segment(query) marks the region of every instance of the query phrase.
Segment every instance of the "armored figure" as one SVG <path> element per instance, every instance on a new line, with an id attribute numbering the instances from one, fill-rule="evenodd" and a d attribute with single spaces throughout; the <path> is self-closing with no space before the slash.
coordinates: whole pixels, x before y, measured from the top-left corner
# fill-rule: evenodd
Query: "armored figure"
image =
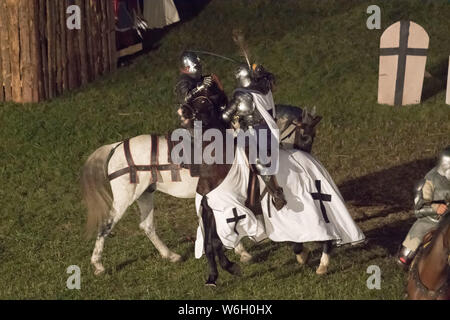
<path id="1" fill-rule="evenodd" d="M 202 73 L 202 66 L 200 58 L 194 53 L 185 50 L 180 57 L 181 70 L 180 68 L 181 75 L 175 87 L 175 92 L 179 104 L 177 111 L 181 118 L 183 126 L 196 115 L 196 111 L 206 108 L 210 110 L 210 114 L 219 114 L 221 108 L 223 109 L 227 104 L 228 101 L 218 78 L 213 74 L 204 76 Z M 201 119 L 207 126 L 209 119 L 205 117 Z"/>
<path id="2" fill-rule="evenodd" d="M 437 166 L 428 172 L 424 179 L 419 182 L 416 188 L 416 195 L 414 201 L 414 214 L 418 218 L 410 230 L 403 243 L 398 258 L 401 264 L 407 266 L 411 263 L 425 235 L 432 230 L 436 228 L 442 215 L 448 213 L 450 198 L 450 145 L 440 153 Z"/>
<path id="3" fill-rule="evenodd" d="M 237 69 L 235 75 L 239 84 L 239 88 L 234 91 L 232 99 L 228 107 L 223 110 L 222 117 L 227 123 L 237 119 L 239 125 L 243 130 L 254 129 L 258 139 L 258 155 L 259 153 L 260 143 L 262 134 L 267 134 L 265 141 L 269 142 L 272 139 L 276 139 L 278 145 L 279 141 L 278 128 L 273 118 L 275 111 L 275 107 L 271 91 L 271 87 L 273 82 L 273 76 L 262 68 L 256 66 L 252 69 L 260 71 L 256 75 L 252 75 L 248 68 L 241 66 Z M 283 190 L 278 184 L 275 175 L 267 175 L 263 173 L 268 164 L 263 164 L 259 157 L 252 166 L 253 170 L 259 174 L 265 183 L 268 191 L 272 195 L 275 208 L 279 210 L 287 203 L 284 196 Z M 267 153 L 271 154 L 270 143 L 267 143 Z"/>
<path id="4" fill-rule="evenodd" d="M 295 148 L 310 153 L 314 139 L 315 133 L 315 126 L 320 122 L 321 117 L 316 115 L 314 110 L 310 113 L 305 109 L 289 105 L 282 105 L 270 103 L 266 103 L 265 108 L 275 121 L 279 129 L 280 135 L 284 135 L 282 145 L 287 148 Z M 251 70 L 245 65 L 241 65 L 236 69 L 235 76 L 239 83 L 240 88 L 244 88 L 251 91 L 258 92 L 267 97 L 269 101 L 273 101 L 272 92 L 275 81 L 275 77 L 261 65 L 253 65 Z M 233 109 L 227 112 L 232 113 Z"/>
<path id="5" fill-rule="evenodd" d="M 274 80 L 273 75 L 265 70 L 262 66 L 254 64 L 251 72 L 246 66 L 242 65 L 237 68 L 235 75 L 238 82 L 238 86 L 233 95 L 233 101 L 227 108 L 223 110 L 222 116 L 225 121 L 230 122 L 233 116 L 239 111 L 239 116 L 245 116 L 244 127 L 246 123 L 253 126 L 253 124 L 262 124 L 264 121 L 261 114 L 256 110 L 255 105 L 249 102 L 249 99 L 255 100 L 255 104 L 258 103 L 274 118 L 275 114 L 275 106 L 271 90 Z M 243 108 L 247 108 L 250 110 L 238 110 L 238 107 Z"/>

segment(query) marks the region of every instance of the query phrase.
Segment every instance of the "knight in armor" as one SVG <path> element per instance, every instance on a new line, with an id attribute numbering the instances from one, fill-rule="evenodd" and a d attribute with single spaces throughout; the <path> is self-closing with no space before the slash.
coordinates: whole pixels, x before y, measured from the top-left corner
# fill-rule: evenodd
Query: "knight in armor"
<path id="1" fill-rule="evenodd" d="M 419 182 L 416 188 L 416 193 L 414 201 L 414 212 L 417 220 L 412 226 L 403 243 L 399 253 L 398 262 L 404 266 L 409 266 L 422 242 L 425 235 L 437 227 L 441 216 L 449 212 L 450 192 L 450 146 L 446 147 L 439 156 L 437 166 L 428 172 L 424 179 Z"/>
<path id="2" fill-rule="evenodd" d="M 207 75 L 202 75 L 202 64 L 198 55 L 192 52 L 184 51 L 180 58 L 180 70 L 181 74 L 175 88 L 175 92 L 178 102 L 178 113 L 184 126 L 189 120 L 193 118 L 197 110 L 208 108 L 211 114 L 219 114 L 220 110 L 226 106 L 228 101 L 221 84 L 217 76 L 213 74 Z M 205 117 L 204 119 L 199 119 L 207 125 L 209 119 Z M 208 114 L 203 112 L 201 114 Z"/>
<path id="3" fill-rule="evenodd" d="M 259 145 L 261 134 L 268 134 L 266 141 L 272 141 L 269 139 L 279 139 L 278 133 L 274 134 L 273 130 L 278 128 L 273 118 L 275 111 L 275 107 L 271 91 L 274 78 L 272 74 L 266 71 L 262 66 L 254 65 L 251 72 L 247 67 L 243 66 L 238 67 L 235 74 L 239 87 L 234 91 L 232 100 L 228 106 L 222 111 L 222 117 L 225 122 L 231 122 L 238 119 L 239 127 L 244 130 L 254 129 L 258 139 L 258 155 L 259 153 Z M 266 185 L 268 192 L 272 195 L 275 208 L 279 210 L 284 207 L 287 203 L 282 189 L 277 182 L 275 175 L 268 175 L 262 174 L 267 165 L 262 163 L 261 159 L 256 159 L 255 164 L 252 164 L 252 169 L 259 174 Z M 270 143 L 267 143 L 268 153 L 270 153 Z M 261 113 L 266 113 L 265 116 Z"/>

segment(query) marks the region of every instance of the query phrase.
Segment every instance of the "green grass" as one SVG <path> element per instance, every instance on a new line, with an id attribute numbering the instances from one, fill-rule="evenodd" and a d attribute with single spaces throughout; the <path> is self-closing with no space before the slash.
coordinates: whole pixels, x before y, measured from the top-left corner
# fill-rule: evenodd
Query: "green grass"
<path id="1" fill-rule="evenodd" d="M 423 26 L 430 35 L 430 43 L 427 70 L 437 78 L 448 60 L 450 45 L 448 38 L 450 7 L 445 1 L 381 1 L 382 30 L 367 30 L 365 9 L 373 2 L 357 1 L 223 1 L 215 0 L 195 19 L 171 28 L 158 49 L 136 59 L 133 64 L 81 89 L 45 103 L 25 105 L 6 103 L 0 105 L 0 299 L 402 299 L 406 276 L 395 264 L 392 256 L 412 222 L 412 186 L 433 164 L 433 159 L 442 148 L 449 144 L 450 126 L 450 107 L 445 104 L 445 91 L 440 91 L 419 105 L 397 108 L 377 104 L 378 58 L 379 37 L 384 29 L 399 19 L 409 18 Z M 319 277 L 314 273 L 320 254 L 318 247 L 313 253 L 312 262 L 303 268 L 297 265 L 289 244 L 266 242 L 256 245 L 247 240 L 246 245 L 256 259 L 254 263 L 242 266 L 243 277 L 235 278 L 221 271 L 217 289 L 203 287 L 207 269 L 206 260 L 193 258 L 193 241 L 197 222 L 193 201 L 177 199 L 158 193 L 156 197 L 156 220 L 158 233 L 171 249 L 183 255 L 185 261 L 175 265 L 161 259 L 156 250 L 138 227 L 139 219 L 135 205 L 114 231 L 115 236 L 107 240 L 104 255 L 106 274 L 96 278 L 89 263 L 94 241 L 82 237 L 86 217 L 79 188 L 79 171 L 88 155 L 101 145 L 144 133 L 162 134 L 177 127 L 172 90 L 177 78 L 177 57 L 184 48 L 210 50 L 238 59 L 238 53 L 231 39 L 231 29 L 239 25 L 246 32 L 253 60 L 263 64 L 277 76 L 276 102 L 315 106 L 323 117 L 313 152 L 327 168 L 341 188 L 352 214 L 370 240 L 365 247 L 345 247 L 334 250 L 329 276 Z M 227 93 L 233 90 L 232 64 L 211 58 L 205 58 L 206 68 L 222 77 Z M 66 290 L 66 270 L 69 265 L 80 265 L 82 273 L 82 290 Z M 366 268 L 374 263 L 382 269 L 382 290 L 368 290 Z M 238 259 L 230 252 L 230 259 Z"/>

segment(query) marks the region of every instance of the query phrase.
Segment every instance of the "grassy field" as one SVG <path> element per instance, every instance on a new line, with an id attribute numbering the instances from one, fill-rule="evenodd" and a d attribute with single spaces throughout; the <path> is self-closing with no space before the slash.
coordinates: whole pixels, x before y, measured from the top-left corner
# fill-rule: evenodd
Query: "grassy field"
<path id="1" fill-rule="evenodd" d="M 447 1 L 380 1 L 382 30 L 366 29 L 366 8 L 374 1 L 319 1 L 217 0 L 211 2 L 196 18 L 170 28 L 157 49 L 134 60 L 132 64 L 81 89 L 45 103 L 25 105 L 0 104 L 0 299 L 403 299 L 406 275 L 394 262 L 393 256 L 414 219 L 411 211 L 413 186 L 433 165 L 437 153 L 450 142 L 450 107 L 445 104 L 444 82 L 450 48 L 448 38 L 450 7 Z M 158 233 L 168 246 L 184 257 L 184 262 L 174 264 L 162 259 L 138 226 L 139 218 L 137 207 L 133 206 L 114 231 L 115 235 L 107 240 L 104 255 L 105 275 L 95 277 L 89 262 L 94 242 L 83 238 L 86 211 L 82 204 L 79 183 L 80 169 L 89 154 L 101 145 L 146 133 L 163 134 L 177 127 L 173 91 L 177 75 L 177 57 L 184 48 L 210 50 L 238 59 L 238 53 L 231 39 L 231 29 L 238 26 L 245 31 L 254 60 L 263 64 L 277 76 L 275 102 L 306 106 L 315 106 L 323 117 L 313 151 L 335 179 L 355 220 L 365 233 L 369 241 L 364 246 L 339 248 L 334 251 L 329 275 L 320 278 L 314 272 L 321 254 L 316 246 L 308 266 L 298 266 L 289 244 L 266 242 L 257 245 L 247 240 L 246 245 L 255 258 L 252 264 L 242 265 L 243 275 L 238 279 L 221 271 L 217 289 L 203 287 L 207 269 L 206 259 L 197 260 L 193 258 L 196 220 L 193 201 L 177 199 L 158 193 L 156 197 L 156 220 Z M 384 29 L 400 19 L 409 19 L 423 26 L 431 37 L 427 68 L 432 77 L 425 80 L 425 98 L 421 105 L 396 108 L 377 104 L 378 58 L 379 39 Z M 205 58 L 206 69 L 222 77 L 227 93 L 233 90 L 232 64 L 211 58 Z M 66 289 L 67 269 L 71 264 L 80 266 L 82 274 L 81 290 Z M 369 290 L 366 286 L 368 265 L 378 265 L 382 272 L 381 290 Z M 230 251 L 228 256 L 237 262 L 237 257 Z"/>

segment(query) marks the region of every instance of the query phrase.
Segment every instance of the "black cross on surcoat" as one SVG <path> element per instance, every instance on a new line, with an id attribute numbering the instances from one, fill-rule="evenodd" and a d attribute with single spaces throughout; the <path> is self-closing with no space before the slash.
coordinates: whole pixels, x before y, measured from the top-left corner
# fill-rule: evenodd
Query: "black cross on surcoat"
<path id="1" fill-rule="evenodd" d="M 239 221 L 240 220 L 245 218 L 247 216 L 245 215 L 241 215 L 239 216 L 237 212 L 236 208 L 233 208 L 233 214 L 234 216 L 235 217 L 226 219 L 227 224 L 228 223 L 232 223 L 235 222 L 234 228 L 233 229 L 238 236 L 239 234 L 236 228 Z"/>
<path id="2" fill-rule="evenodd" d="M 317 193 L 311 193 L 313 199 L 315 200 L 319 200 L 320 202 L 320 206 L 322 214 L 323 217 L 326 223 L 329 223 L 329 220 L 326 211 L 326 209 L 323 202 L 326 201 L 326 202 L 330 202 L 331 200 L 331 195 L 327 194 L 322 194 L 321 191 L 321 181 L 319 180 L 315 180 L 315 184 L 317 191 Z"/>

